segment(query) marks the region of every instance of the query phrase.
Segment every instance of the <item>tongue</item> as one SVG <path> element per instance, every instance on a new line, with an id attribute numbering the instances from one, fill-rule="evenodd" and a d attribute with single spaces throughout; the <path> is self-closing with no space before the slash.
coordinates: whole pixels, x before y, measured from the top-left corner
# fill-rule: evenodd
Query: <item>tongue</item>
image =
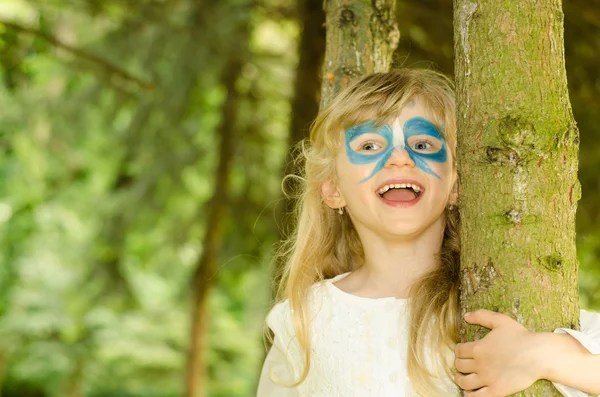
<path id="1" fill-rule="evenodd" d="M 405 202 L 414 200 L 417 196 L 412 189 L 400 188 L 402 189 L 391 189 L 382 195 L 386 200 L 400 202 Z"/>

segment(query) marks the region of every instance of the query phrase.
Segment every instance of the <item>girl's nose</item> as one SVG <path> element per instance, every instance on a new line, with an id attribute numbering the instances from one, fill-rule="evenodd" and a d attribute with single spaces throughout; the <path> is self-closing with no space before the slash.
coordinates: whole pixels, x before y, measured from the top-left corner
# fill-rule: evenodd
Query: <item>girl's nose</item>
<path id="1" fill-rule="evenodd" d="M 398 149 L 400 148 L 395 147 L 390 157 L 386 163 L 386 166 L 396 166 L 400 167 L 401 166 L 408 165 L 415 168 L 415 164 L 413 160 L 410 156 L 406 148 Z"/>

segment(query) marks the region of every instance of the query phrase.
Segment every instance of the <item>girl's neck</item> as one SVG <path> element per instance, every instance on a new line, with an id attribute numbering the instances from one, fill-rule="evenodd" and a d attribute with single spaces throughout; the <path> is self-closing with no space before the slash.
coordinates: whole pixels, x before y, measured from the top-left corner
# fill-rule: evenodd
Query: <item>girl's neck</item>
<path id="1" fill-rule="evenodd" d="M 411 287 L 415 281 L 439 265 L 437 255 L 441 249 L 445 220 L 441 217 L 421 234 L 412 238 L 392 241 L 384 239 L 366 230 L 357 230 L 364 248 L 365 261 L 364 265 L 354 271 L 349 275 L 335 283 L 337 287 L 345 292 L 359 296 L 371 298 L 381 298 L 386 297 L 407 298 Z"/>

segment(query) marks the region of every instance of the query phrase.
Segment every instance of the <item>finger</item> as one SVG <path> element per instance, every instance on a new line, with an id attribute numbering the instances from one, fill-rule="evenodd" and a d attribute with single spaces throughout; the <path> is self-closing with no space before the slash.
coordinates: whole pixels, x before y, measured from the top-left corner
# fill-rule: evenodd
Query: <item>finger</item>
<path id="1" fill-rule="evenodd" d="M 486 385 L 482 381 L 476 373 L 472 373 L 467 375 L 459 374 L 455 374 L 455 381 L 458 386 L 463 390 L 472 391 L 480 388 Z"/>
<path id="2" fill-rule="evenodd" d="M 474 373 L 477 372 L 476 369 L 476 365 L 475 360 L 471 359 L 466 359 L 456 358 L 455 361 L 455 368 L 460 372 L 464 374 Z"/>
<path id="3" fill-rule="evenodd" d="M 489 310 L 484 309 L 480 309 L 469 313 L 466 313 L 464 317 L 466 322 L 472 324 L 476 324 L 491 329 L 493 329 L 508 321 L 512 321 L 512 319 L 506 315 L 501 313 L 497 313 Z"/>
<path id="4" fill-rule="evenodd" d="M 470 359 L 474 358 L 473 351 L 474 348 L 477 343 L 478 342 L 468 342 L 464 343 L 458 343 L 455 348 L 455 354 L 456 358 L 466 359 Z"/>

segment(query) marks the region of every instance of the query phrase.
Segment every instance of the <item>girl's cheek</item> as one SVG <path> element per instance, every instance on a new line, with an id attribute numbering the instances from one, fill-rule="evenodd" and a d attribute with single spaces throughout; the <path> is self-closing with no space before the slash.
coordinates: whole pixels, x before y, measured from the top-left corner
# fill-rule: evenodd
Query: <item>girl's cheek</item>
<path id="1" fill-rule="evenodd" d="M 365 165 L 354 165 L 356 168 L 357 183 L 358 183 L 369 176 L 370 176 L 373 170 L 373 164 L 367 164 Z"/>
<path id="2" fill-rule="evenodd" d="M 353 164 L 349 159 L 346 154 L 344 154 L 338 158 L 337 164 L 338 168 L 338 174 L 340 178 L 352 184 L 356 185 L 360 184 L 360 181 L 369 176 L 372 171 L 373 164 Z"/>
<path id="3" fill-rule="evenodd" d="M 429 164 L 433 171 L 439 176 L 442 181 L 446 181 L 446 180 L 451 178 L 452 176 L 452 165 L 451 160 L 450 158 L 445 161 L 446 162 L 440 163 L 429 162 Z"/>

